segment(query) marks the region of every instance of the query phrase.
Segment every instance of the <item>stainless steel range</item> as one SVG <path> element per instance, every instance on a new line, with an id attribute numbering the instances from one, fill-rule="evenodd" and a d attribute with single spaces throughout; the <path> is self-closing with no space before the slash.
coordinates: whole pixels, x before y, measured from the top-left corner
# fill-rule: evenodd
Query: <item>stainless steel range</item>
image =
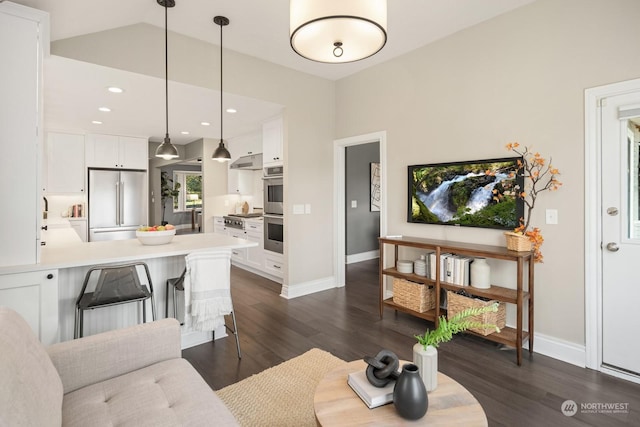
<path id="1" fill-rule="evenodd" d="M 245 228 L 245 218 L 254 218 L 263 216 L 259 213 L 250 213 L 246 214 L 230 214 L 223 217 L 225 226 L 229 228 L 244 230 Z"/>

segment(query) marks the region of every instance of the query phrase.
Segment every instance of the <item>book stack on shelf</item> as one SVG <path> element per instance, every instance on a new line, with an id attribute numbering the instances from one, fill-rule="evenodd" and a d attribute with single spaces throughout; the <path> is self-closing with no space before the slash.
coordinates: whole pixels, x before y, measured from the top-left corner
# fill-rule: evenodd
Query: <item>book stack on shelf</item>
<path id="1" fill-rule="evenodd" d="M 440 257 L 440 281 L 461 286 L 469 286 L 470 282 L 470 265 L 474 258 L 444 253 L 442 253 Z M 429 278 L 432 280 L 436 280 L 436 256 L 433 252 L 430 256 L 430 274 Z"/>
<path id="2" fill-rule="evenodd" d="M 395 385 L 395 380 L 390 381 L 385 387 L 376 387 L 370 383 L 366 377 L 366 373 L 365 370 L 354 372 L 348 374 L 348 384 L 367 406 L 368 408 L 372 409 L 393 402 L 393 392 Z"/>

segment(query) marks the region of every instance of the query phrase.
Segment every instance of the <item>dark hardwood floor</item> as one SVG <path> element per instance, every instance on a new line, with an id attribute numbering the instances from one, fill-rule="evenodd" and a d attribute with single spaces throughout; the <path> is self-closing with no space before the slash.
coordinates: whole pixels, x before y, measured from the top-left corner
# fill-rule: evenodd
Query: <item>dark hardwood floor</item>
<path id="1" fill-rule="evenodd" d="M 374 355 L 383 348 L 390 349 L 403 359 L 412 360 L 413 336 L 433 326 L 428 322 L 387 308 L 381 320 L 378 313 L 378 264 L 376 260 L 348 265 L 347 270 L 347 286 L 289 300 L 279 297 L 281 285 L 237 268 L 232 267 L 232 293 L 239 329 L 243 358 L 238 360 L 233 336 L 185 350 L 182 355 L 192 363 L 213 389 L 222 388 L 317 347 L 347 361 L 359 359 L 366 355 Z M 635 384 L 590 370 L 581 368 L 535 353 L 531 356 L 525 350 L 522 365 L 516 366 L 514 350 L 504 350 L 495 344 L 471 335 L 460 334 L 439 347 L 439 370 L 465 386 L 481 402 L 491 426 L 640 426 L 640 385 Z M 614 404 L 626 405 L 627 413 L 591 413 L 582 409 L 581 404 Z M 577 403 L 577 414 L 570 417 L 563 415 L 560 404 L 570 399 Z"/>

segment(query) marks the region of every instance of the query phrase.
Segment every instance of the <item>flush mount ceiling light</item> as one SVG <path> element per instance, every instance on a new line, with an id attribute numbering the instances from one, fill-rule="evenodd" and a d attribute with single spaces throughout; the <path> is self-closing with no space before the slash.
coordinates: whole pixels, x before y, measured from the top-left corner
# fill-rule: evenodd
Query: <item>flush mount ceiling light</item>
<path id="1" fill-rule="evenodd" d="M 106 107 L 99 107 L 98 110 L 102 112 L 110 112 L 111 110 L 110 108 Z"/>
<path id="2" fill-rule="evenodd" d="M 114 93 L 121 93 L 125 92 L 121 88 L 112 86 L 107 88 L 108 91 Z"/>
<path id="3" fill-rule="evenodd" d="M 386 0 L 290 0 L 290 40 L 293 50 L 301 56 L 314 61 L 326 63 L 344 63 L 357 61 L 373 55 L 382 49 L 387 39 L 387 7 Z"/>
<path id="4" fill-rule="evenodd" d="M 223 136 L 223 54 L 222 31 L 223 27 L 229 24 L 229 19 L 223 16 L 216 16 L 213 20 L 215 24 L 220 25 L 220 130 L 220 138 L 219 145 L 214 152 L 211 158 L 220 162 L 229 161 L 231 158 L 230 154 L 224 143 Z"/>
<path id="5" fill-rule="evenodd" d="M 156 149 L 155 156 L 168 160 L 179 157 L 177 148 L 171 143 L 169 135 L 168 124 L 168 40 L 167 17 L 167 12 L 169 7 L 175 7 L 175 0 L 157 0 L 157 3 L 165 8 L 165 94 L 166 128 L 166 132 L 164 140 L 158 148 Z"/>

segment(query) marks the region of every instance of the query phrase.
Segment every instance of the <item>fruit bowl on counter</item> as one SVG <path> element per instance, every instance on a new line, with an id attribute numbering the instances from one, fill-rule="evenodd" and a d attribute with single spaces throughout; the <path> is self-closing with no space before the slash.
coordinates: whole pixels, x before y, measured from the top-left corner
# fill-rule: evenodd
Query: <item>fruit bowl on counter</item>
<path id="1" fill-rule="evenodd" d="M 176 233 L 175 226 L 168 224 L 165 226 L 160 226 L 140 227 L 136 232 L 137 239 L 144 245 L 161 245 L 170 243 Z"/>

